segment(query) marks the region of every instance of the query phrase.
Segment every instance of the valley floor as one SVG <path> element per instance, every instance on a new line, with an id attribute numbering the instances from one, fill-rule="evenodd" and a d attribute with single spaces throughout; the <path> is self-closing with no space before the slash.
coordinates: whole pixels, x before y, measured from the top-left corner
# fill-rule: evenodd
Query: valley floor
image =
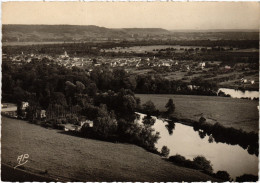
<path id="1" fill-rule="evenodd" d="M 236 99 L 227 97 L 211 96 L 182 95 L 171 95 L 149 94 L 136 94 L 135 96 L 141 98 L 141 103 L 145 103 L 146 101 L 151 100 L 155 105 L 158 110 L 162 111 L 166 111 L 165 105 L 171 97 L 175 106 L 175 111 L 174 115 L 180 119 L 189 119 L 199 121 L 200 117 L 204 116 L 208 122 L 213 124 L 217 122 L 221 124 L 226 127 L 232 127 L 237 129 L 241 129 L 248 132 L 255 131 L 253 132 L 258 132 L 259 111 L 258 111 L 257 107 L 260 103 L 257 101 L 242 99 Z"/>

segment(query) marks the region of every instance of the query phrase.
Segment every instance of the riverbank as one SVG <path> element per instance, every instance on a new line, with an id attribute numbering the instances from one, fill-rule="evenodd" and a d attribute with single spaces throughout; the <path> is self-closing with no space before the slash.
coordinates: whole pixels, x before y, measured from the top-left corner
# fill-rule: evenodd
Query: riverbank
<path id="1" fill-rule="evenodd" d="M 237 99 L 225 97 L 213 96 L 205 96 L 183 95 L 172 95 L 164 94 L 166 95 L 148 94 L 136 94 L 135 96 L 141 99 L 142 104 L 150 100 L 154 103 L 157 109 L 161 112 L 165 112 L 166 110 L 165 106 L 169 99 L 172 98 L 175 105 L 175 111 L 173 116 L 180 120 L 185 121 L 199 121 L 200 117 L 204 116 L 209 124 L 214 124 L 218 122 L 226 127 L 232 127 L 236 129 L 241 129 L 247 132 L 258 132 L 259 126 L 258 127 L 259 116 L 257 106 L 259 105 L 258 101 Z"/>
<path id="2" fill-rule="evenodd" d="M 166 161 L 156 154 L 150 153 L 143 149 L 135 145 L 107 142 L 67 135 L 62 131 L 51 129 L 46 129 L 40 126 L 29 123 L 25 121 L 2 117 L 2 162 L 13 167 L 17 165 L 17 157 L 22 154 L 29 154 L 29 161 L 23 167 L 27 170 L 35 170 L 41 172 L 47 172 L 47 176 L 56 178 L 63 177 L 61 180 L 68 181 L 209 181 L 219 181 L 199 171 L 177 166 L 171 163 Z"/>

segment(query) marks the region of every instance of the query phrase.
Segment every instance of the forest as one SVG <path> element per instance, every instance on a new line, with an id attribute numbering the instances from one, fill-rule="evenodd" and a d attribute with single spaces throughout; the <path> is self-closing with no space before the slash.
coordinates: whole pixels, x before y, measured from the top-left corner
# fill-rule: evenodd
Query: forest
<path id="1" fill-rule="evenodd" d="M 136 98 L 130 89 L 119 87 L 129 84 L 129 79 L 125 72 L 119 70 L 106 74 L 110 74 L 115 78 L 111 81 L 105 82 L 106 75 L 100 76 L 98 72 L 94 72 L 89 76 L 82 70 L 77 68 L 69 69 L 53 64 L 49 64 L 45 62 L 32 62 L 32 63 L 21 65 L 17 65 L 9 63 L 3 63 L 3 86 L 2 101 L 5 102 L 21 103 L 23 101 L 28 101 L 29 105 L 26 118 L 33 123 L 37 123 L 37 120 L 33 118 L 34 114 L 37 110 L 46 110 L 46 122 L 51 122 L 53 127 L 57 127 L 61 123 L 78 123 L 81 116 L 94 121 L 93 133 L 89 133 L 83 129 L 81 135 L 89 137 L 107 140 L 127 142 L 136 144 L 152 152 L 157 152 L 154 146 L 159 137 L 158 133 L 154 134 L 151 125 L 141 125 L 135 122 L 136 116 L 134 111 L 144 107 L 140 105 L 140 99 Z M 113 91 L 108 88 L 110 85 L 115 87 Z"/>

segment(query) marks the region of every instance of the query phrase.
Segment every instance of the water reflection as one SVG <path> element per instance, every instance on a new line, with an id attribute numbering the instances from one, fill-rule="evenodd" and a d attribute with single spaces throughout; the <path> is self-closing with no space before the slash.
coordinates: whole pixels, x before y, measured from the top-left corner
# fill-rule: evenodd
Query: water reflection
<path id="1" fill-rule="evenodd" d="M 215 123 L 214 125 L 206 123 L 193 123 L 193 127 L 194 131 L 198 131 L 199 136 L 203 139 L 206 135 L 210 137 L 209 142 L 213 141 L 218 142 L 225 143 L 231 145 L 238 145 L 244 149 L 248 151 L 249 154 L 254 154 L 258 157 L 258 147 L 259 149 L 258 140 L 258 134 L 253 132 L 247 133 L 241 130 L 238 130 L 231 127 L 227 128 L 218 123 Z"/>
<path id="2" fill-rule="evenodd" d="M 174 155 L 179 154 L 191 160 L 195 157 L 199 155 L 203 155 L 206 159 L 210 160 L 213 165 L 214 172 L 221 170 L 225 170 L 230 174 L 233 179 L 245 173 L 257 175 L 258 171 L 258 160 L 257 156 L 248 154 L 249 153 L 238 145 L 229 145 L 224 143 L 220 143 L 215 141 L 212 135 L 207 135 L 204 131 L 195 132 L 192 127 L 176 123 L 173 133 L 169 136 L 169 132 L 164 123 L 160 120 L 156 120 L 156 122 L 154 126 L 155 130 L 160 132 L 161 137 L 156 145 L 157 149 L 161 149 L 164 144 L 170 149 L 170 155 Z"/>
<path id="3" fill-rule="evenodd" d="M 200 130 L 198 132 L 201 139 L 204 139 L 206 135 L 206 133 L 204 131 Z"/>
<path id="4" fill-rule="evenodd" d="M 175 123 L 172 121 L 165 121 L 168 123 L 164 126 L 167 128 L 169 135 L 172 135 L 173 133 L 174 128 L 175 130 Z"/>
<path id="5" fill-rule="evenodd" d="M 208 141 L 209 143 L 213 143 L 214 141 L 214 139 L 212 135 L 210 135 Z"/>

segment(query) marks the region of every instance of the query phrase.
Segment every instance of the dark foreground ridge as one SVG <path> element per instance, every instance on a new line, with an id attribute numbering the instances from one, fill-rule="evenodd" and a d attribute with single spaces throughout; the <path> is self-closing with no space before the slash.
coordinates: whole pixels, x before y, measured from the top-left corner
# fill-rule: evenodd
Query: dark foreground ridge
<path id="1" fill-rule="evenodd" d="M 1 180 L 3 181 L 7 181 L 18 182 L 16 181 L 23 182 L 34 181 L 36 180 L 42 182 L 48 182 L 55 181 L 54 179 L 50 178 L 35 174 L 29 172 L 24 170 L 18 169 L 19 168 L 15 169 L 13 167 L 3 164 L 1 164 Z"/>

